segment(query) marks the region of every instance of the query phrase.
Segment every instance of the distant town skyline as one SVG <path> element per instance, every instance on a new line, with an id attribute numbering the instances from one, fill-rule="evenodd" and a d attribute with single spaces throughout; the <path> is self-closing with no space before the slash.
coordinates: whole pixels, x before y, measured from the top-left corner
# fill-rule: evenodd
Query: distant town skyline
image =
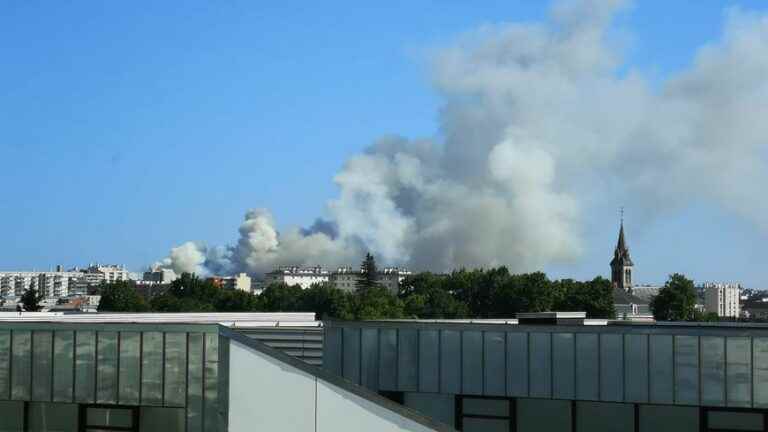
<path id="1" fill-rule="evenodd" d="M 0 179 L 2 183 L 0 271 L 42 270 L 99 262 L 121 263 L 140 273 L 153 263 L 212 272 L 262 271 L 281 265 L 356 265 L 370 249 L 384 265 L 403 265 L 415 271 L 505 265 L 515 272 L 543 270 L 552 278 L 608 277 L 622 206 L 636 284 L 662 284 L 669 273 L 680 272 L 697 281 L 739 282 L 750 288 L 767 288 L 768 209 L 761 198 L 766 171 L 768 92 L 768 6 L 760 0 L 705 2 L 523 1 L 387 3 L 373 7 L 352 2 L 209 3 L 120 5 L 7 3 L 0 6 L 0 48 L 8 60 L 0 70 L 4 89 L 0 104 Z"/>

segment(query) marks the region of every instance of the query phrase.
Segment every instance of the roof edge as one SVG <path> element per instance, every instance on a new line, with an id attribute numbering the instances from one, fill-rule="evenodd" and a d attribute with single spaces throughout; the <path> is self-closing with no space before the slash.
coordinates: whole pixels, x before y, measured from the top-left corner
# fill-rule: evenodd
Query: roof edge
<path id="1" fill-rule="evenodd" d="M 304 372 L 338 387 L 366 400 L 396 413 L 408 419 L 439 432 L 457 432 L 456 429 L 427 417 L 420 413 L 390 400 L 366 388 L 356 384 L 342 377 L 317 367 L 308 364 L 298 359 L 270 347 L 265 344 L 229 328 L 224 326 L 219 326 L 219 334 L 253 349 L 274 359 L 288 364 Z"/>

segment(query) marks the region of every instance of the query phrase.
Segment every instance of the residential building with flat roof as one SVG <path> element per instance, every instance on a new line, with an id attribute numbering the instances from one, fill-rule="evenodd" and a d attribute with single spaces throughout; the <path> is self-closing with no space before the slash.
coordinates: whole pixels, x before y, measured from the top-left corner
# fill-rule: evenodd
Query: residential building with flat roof
<path id="1" fill-rule="evenodd" d="M 715 283 L 709 282 L 702 284 L 701 288 L 704 293 L 704 302 L 706 311 L 715 313 L 720 317 L 738 318 L 741 314 L 740 299 L 741 285 L 736 283 Z"/>

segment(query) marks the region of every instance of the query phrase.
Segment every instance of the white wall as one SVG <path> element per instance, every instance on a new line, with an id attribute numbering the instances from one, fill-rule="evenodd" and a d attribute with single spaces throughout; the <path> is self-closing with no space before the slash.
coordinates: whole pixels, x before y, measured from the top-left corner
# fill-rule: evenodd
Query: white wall
<path id="1" fill-rule="evenodd" d="M 427 432 L 433 430 L 383 407 L 315 377 L 292 366 L 281 362 L 236 341 L 231 341 L 230 349 L 229 432 L 249 432 L 259 430 L 289 432 Z"/>

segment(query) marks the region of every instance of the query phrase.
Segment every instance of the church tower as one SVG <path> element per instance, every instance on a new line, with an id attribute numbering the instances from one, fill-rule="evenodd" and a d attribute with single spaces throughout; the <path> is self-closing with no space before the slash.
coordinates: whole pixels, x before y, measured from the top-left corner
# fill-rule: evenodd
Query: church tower
<path id="1" fill-rule="evenodd" d="M 631 293 L 632 289 L 633 263 L 630 257 L 629 250 L 626 244 L 622 218 L 617 245 L 614 252 L 614 256 L 610 264 L 612 272 L 612 283 L 615 288 L 620 288 L 627 292 Z"/>

